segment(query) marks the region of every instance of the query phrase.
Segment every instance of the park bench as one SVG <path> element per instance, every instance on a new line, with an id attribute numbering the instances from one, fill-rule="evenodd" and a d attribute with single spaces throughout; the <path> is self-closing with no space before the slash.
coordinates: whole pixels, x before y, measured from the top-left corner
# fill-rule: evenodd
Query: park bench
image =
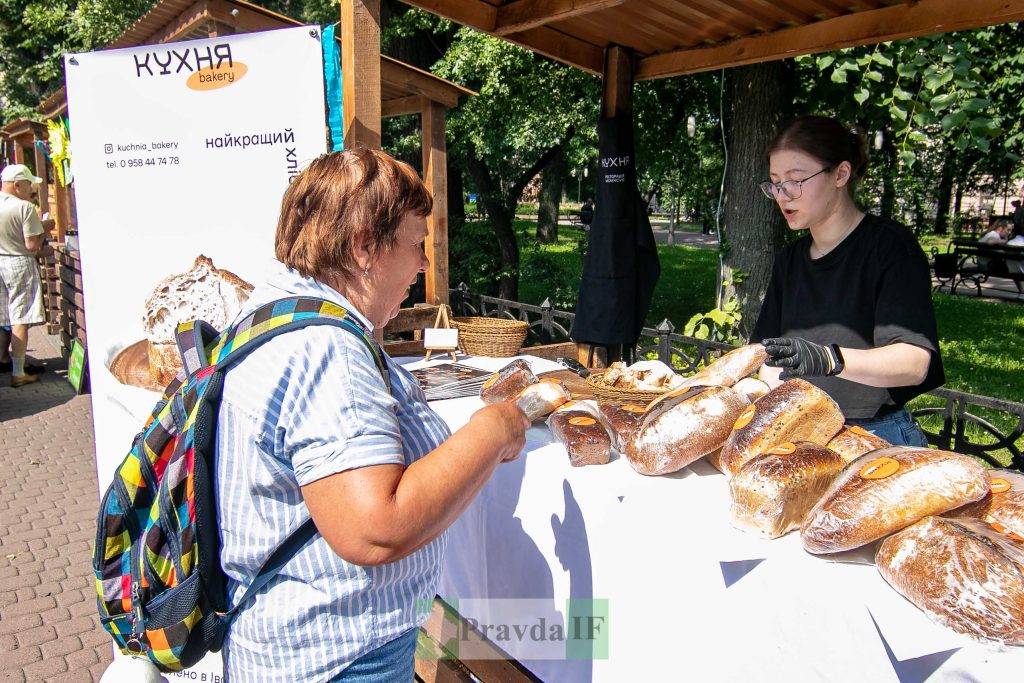
<path id="1" fill-rule="evenodd" d="M 982 285 L 991 277 L 1000 277 L 1020 282 L 1024 281 L 1024 274 L 1013 268 L 1011 262 L 1024 262 L 1024 247 L 1014 246 L 981 244 L 976 240 L 964 238 L 956 238 L 948 245 L 946 253 L 939 253 L 933 249 L 933 268 L 938 283 L 934 289 L 948 285 L 951 293 L 955 293 L 957 287 L 970 281 L 980 297 Z"/>

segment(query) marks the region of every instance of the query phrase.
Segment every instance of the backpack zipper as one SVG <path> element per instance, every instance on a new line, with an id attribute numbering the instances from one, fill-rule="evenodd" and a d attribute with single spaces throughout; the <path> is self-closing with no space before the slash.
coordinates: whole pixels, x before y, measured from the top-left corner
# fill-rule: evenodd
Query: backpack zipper
<path id="1" fill-rule="evenodd" d="M 125 485 L 119 474 L 114 479 L 115 490 L 126 513 L 124 518 L 129 529 L 129 534 L 137 539 L 131 544 L 130 549 L 129 567 L 131 582 L 131 595 L 132 611 L 129 619 L 132 624 L 132 635 L 125 644 L 131 651 L 133 642 L 139 653 L 144 652 L 144 648 L 141 637 L 144 632 L 144 613 L 141 601 L 138 570 L 139 545 L 145 542 L 144 537 L 139 537 L 139 526 L 134 514 L 134 509 L 129 503 L 129 499 Z"/>

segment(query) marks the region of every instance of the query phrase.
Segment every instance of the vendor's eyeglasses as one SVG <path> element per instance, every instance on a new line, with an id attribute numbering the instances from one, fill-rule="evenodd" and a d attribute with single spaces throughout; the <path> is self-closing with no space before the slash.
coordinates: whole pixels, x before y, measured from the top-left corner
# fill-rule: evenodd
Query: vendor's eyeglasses
<path id="1" fill-rule="evenodd" d="M 759 187 L 767 198 L 775 200 L 779 193 L 791 200 L 799 199 L 802 194 L 802 184 L 827 171 L 831 170 L 832 167 L 827 167 L 801 180 L 791 180 L 778 183 L 774 183 L 767 181 L 760 183 Z"/>

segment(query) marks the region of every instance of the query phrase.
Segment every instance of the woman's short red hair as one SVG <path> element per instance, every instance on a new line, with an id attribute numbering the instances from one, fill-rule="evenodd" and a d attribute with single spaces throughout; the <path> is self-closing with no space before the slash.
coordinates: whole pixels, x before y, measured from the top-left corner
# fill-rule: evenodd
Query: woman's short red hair
<path id="1" fill-rule="evenodd" d="M 401 220 L 408 212 L 425 217 L 432 211 L 432 198 L 414 169 L 379 150 L 358 147 L 352 150 L 325 154 L 316 159 L 292 181 L 284 196 L 275 238 L 275 253 L 278 260 L 306 277 L 322 280 L 331 276 L 350 277 L 357 269 L 353 255 L 353 248 L 363 242 L 374 255 L 387 250 L 394 245 Z"/>

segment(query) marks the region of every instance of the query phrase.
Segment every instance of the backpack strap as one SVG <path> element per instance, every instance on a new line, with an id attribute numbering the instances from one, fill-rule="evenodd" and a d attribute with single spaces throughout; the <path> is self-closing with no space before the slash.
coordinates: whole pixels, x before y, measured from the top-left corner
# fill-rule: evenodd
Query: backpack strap
<path id="1" fill-rule="evenodd" d="M 311 517 L 279 544 L 261 566 L 252 582 L 235 605 L 222 617 L 229 621 L 234 619 L 239 609 L 249 601 L 276 576 L 286 563 L 300 551 L 318 532 Z"/>
<path id="2" fill-rule="evenodd" d="M 181 322 L 177 327 L 175 337 L 185 372 L 186 376 L 190 376 L 209 365 L 208 357 L 205 351 L 206 347 L 215 342 L 218 337 L 218 332 L 211 325 L 201 320 Z"/>
<path id="3" fill-rule="evenodd" d="M 207 362 L 225 369 L 240 361 L 254 350 L 277 335 L 312 325 L 329 325 L 343 328 L 359 337 L 371 354 L 388 390 L 391 394 L 390 374 L 381 349 L 366 329 L 355 320 L 342 306 L 327 300 L 309 297 L 289 297 L 263 305 L 224 332 L 210 345 L 206 346 Z"/>

